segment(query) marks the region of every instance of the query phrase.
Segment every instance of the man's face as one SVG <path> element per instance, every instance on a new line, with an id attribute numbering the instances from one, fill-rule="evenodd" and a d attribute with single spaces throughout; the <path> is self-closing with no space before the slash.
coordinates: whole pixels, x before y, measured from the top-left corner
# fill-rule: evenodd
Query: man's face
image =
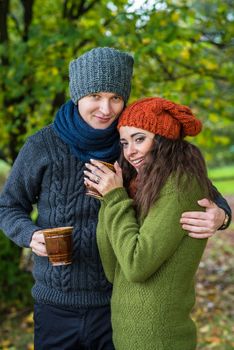
<path id="1" fill-rule="evenodd" d="M 95 129 L 104 129 L 108 128 L 119 115 L 122 111 L 124 106 L 124 102 L 122 98 L 116 94 L 112 93 L 104 92 L 97 92 L 99 93 L 94 93 L 86 96 L 82 98 L 78 101 L 78 109 L 81 116 L 85 121 L 88 124 Z"/>

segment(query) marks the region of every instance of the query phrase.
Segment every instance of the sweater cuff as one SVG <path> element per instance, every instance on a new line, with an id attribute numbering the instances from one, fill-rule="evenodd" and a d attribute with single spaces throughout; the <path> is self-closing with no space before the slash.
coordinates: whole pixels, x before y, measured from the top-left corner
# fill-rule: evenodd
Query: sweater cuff
<path id="1" fill-rule="evenodd" d="M 24 231 L 21 237 L 21 246 L 24 247 L 29 248 L 29 244 L 30 245 L 33 233 L 37 231 L 42 230 L 42 228 L 33 224 L 28 226 L 27 227 Z"/>
<path id="2" fill-rule="evenodd" d="M 218 228 L 218 230 L 224 230 L 229 227 L 230 223 L 232 218 L 231 215 L 230 215 L 223 209 L 225 212 L 225 218 L 223 224 L 222 223 L 221 227 Z"/>
<path id="3" fill-rule="evenodd" d="M 112 201 L 117 202 L 118 202 L 125 199 L 130 199 L 125 188 L 123 187 L 118 187 L 120 188 L 116 188 L 110 191 L 106 194 L 102 198 L 105 203 L 107 204 Z"/>

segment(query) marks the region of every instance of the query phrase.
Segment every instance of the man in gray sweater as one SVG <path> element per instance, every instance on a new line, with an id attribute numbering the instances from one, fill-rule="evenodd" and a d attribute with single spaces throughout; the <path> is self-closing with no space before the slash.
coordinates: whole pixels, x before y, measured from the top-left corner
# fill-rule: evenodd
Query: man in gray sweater
<path id="1" fill-rule="evenodd" d="M 0 197 L 0 225 L 7 236 L 19 246 L 32 248 L 34 259 L 33 275 L 35 282 L 31 292 L 35 302 L 34 314 L 35 328 L 35 350 L 68 350 L 82 349 L 109 350 L 113 349 L 110 315 L 110 300 L 112 288 L 104 274 L 96 244 L 96 227 L 98 218 L 99 200 L 86 195 L 83 176 L 85 165 L 91 158 L 113 162 L 119 157 L 119 138 L 116 129 L 117 119 L 126 104 L 130 95 L 133 59 L 129 54 L 110 48 L 94 48 L 70 63 L 69 71 L 71 99 L 58 110 L 53 124 L 47 126 L 29 138 L 19 153 Z M 73 226 L 73 259 L 71 265 L 52 266 L 48 259 L 43 233 L 43 229 L 61 226 Z M 223 224 L 225 212 L 230 216 L 230 209 L 221 195 L 217 200 L 218 207 L 214 204 L 207 204 L 206 212 L 199 212 L 185 215 L 182 222 L 191 234 L 200 237 L 210 235 Z M 34 204 L 37 204 L 38 216 L 35 224 L 30 217 Z"/>

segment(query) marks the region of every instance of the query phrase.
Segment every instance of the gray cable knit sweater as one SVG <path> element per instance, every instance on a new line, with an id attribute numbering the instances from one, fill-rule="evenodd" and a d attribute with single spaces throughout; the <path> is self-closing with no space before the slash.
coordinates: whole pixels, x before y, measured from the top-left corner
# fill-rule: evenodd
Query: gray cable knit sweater
<path id="1" fill-rule="evenodd" d="M 71 154 L 69 147 L 57 136 L 50 125 L 29 138 L 21 150 L 14 164 L 10 175 L 0 197 L 0 226 L 8 237 L 18 245 L 24 247 L 29 247 L 33 232 L 44 228 L 64 226 L 74 226 L 73 237 L 74 244 L 73 263 L 69 265 L 54 267 L 50 264 L 47 257 L 40 257 L 34 254 L 34 263 L 33 274 L 35 281 L 32 291 L 32 295 L 37 302 L 67 306 L 74 308 L 104 305 L 110 304 L 111 284 L 106 280 L 100 260 L 96 242 L 96 229 L 99 206 L 99 201 L 86 195 L 83 180 L 84 163 Z M 32 222 L 30 216 L 33 206 L 37 202 L 38 218 L 36 224 Z"/>

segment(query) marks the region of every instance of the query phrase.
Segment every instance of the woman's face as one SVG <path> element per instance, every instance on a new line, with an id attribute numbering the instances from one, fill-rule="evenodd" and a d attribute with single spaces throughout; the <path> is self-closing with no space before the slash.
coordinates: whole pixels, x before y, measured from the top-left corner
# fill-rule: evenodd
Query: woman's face
<path id="1" fill-rule="evenodd" d="M 152 148 L 154 143 L 154 134 L 148 131 L 141 129 L 133 127 L 127 126 L 121 126 L 119 130 L 120 136 L 120 142 L 122 146 L 125 159 L 138 171 L 141 166 L 146 162 L 147 155 Z"/>
<path id="2" fill-rule="evenodd" d="M 104 129 L 108 128 L 119 115 L 122 111 L 124 106 L 124 102 L 122 98 L 116 94 L 112 93 L 104 92 L 100 92 L 98 93 L 94 93 L 86 96 L 82 98 L 78 101 L 78 109 L 81 116 L 85 121 L 88 124 L 95 129 Z"/>

